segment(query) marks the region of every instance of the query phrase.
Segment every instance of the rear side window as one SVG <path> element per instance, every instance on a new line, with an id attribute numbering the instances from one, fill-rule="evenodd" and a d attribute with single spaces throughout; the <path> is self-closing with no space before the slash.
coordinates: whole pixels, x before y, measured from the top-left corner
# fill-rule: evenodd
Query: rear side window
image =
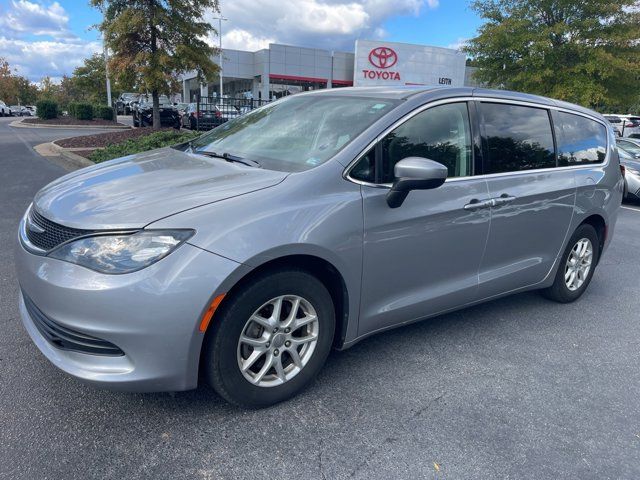
<path id="1" fill-rule="evenodd" d="M 558 140 L 559 166 L 565 166 L 579 164 L 587 164 L 604 162 L 606 156 L 607 136 L 606 128 L 598 122 L 582 116 L 563 112 L 558 112 L 558 118 L 562 128 Z"/>
<path id="2" fill-rule="evenodd" d="M 481 111 L 488 151 L 488 159 L 484 166 L 484 174 L 556 167 L 553 137 L 548 111 L 540 108 L 494 103 L 481 103 Z"/>

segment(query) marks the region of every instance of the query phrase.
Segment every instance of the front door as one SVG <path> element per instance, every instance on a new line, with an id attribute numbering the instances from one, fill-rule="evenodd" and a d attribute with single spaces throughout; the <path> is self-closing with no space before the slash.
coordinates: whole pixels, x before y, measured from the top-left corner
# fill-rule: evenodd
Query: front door
<path id="1" fill-rule="evenodd" d="M 376 148 L 377 156 L 368 155 L 352 170 L 352 175 L 361 175 L 367 183 L 362 186 L 364 221 L 363 272 L 359 335 L 429 316 L 478 299 L 478 271 L 488 236 L 490 217 L 489 209 L 464 208 L 489 197 L 486 181 L 473 177 L 473 152 L 467 104 L 463 101 L 432 107 L 414 116 L 387 135 Z M 425 157 L 443 164 L 449 169 L 449 180 L 436 189 L 411 191 L 400 208 L 390 208 L 386 202 L 387 186 L 394 181 L 393 168 L 398 161 L 409 156 Z M 374 178 L 377 186 L 368 184 Z"/>

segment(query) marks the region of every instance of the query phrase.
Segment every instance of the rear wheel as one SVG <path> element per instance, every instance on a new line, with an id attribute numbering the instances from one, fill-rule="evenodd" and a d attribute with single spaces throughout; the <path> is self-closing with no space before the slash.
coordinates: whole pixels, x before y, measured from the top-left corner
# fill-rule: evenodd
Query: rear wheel
<path id="1" fill-rule="evenodd" d="M 573 234 L 562 257 L 553 285 L 542 291 L 543 295 L 552 300 L 563 303 L 567 303 L 577 300 L 585 291 L 591 280 L 599 258 L 599 239 L 594 227 L 588 224 L 583 224 Z"/>
<path id="2" fill-rule="evenodd" d="M 209 383 L 220 395 L 233 404 L 252 408 L 268 406 L 290 398 L 307 386 L 322 368 L 331 348 L 335 327 L 335 316 L 331 297 L 325 286 L 314 276 L 299 270 L 278 270 L 252 280 L 224 304 L 216 315 L 204 345 L 204 372 Z"/>

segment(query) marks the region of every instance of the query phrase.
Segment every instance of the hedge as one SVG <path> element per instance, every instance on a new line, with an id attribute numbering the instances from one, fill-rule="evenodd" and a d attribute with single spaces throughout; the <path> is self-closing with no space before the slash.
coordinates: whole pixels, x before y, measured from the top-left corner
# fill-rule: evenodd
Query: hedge
<path id="1" fill-rule="evenodd" d="M 74 112 L 72 115 L 79 120 L 92 120 L 94 117 L 94 109 L 93 105 L 85 103 L 77 103 L 74 107 Z"/>
<path id="2" fill-rule="evenodd" d="M 114 109 L 111 107 L 103 105 L 99 105 L 94 108 L 94 113 L 96 117 L 106 120 L 114 120 Z"/>
<path id="3" fill-rule="evenodd" d="M 42 119 L 53 119 L 58 117 L 59 108 L 57 102 L 50 100 L 41 100 L 36 103 L 37 113 L 38 117 Z"/>
<path id="4" fill-rule="evenodd" d="M 127 140 L 121 143 L 114 144 L 102 149 L 98 149 L 91 153 L 88 158 L 93 162 L 98 163 L 117 158 L 158 148 L 184 143 L 201 135 L 201 132 L 183 132 L 171 129 L 157 132 L 141 137 Z"/>

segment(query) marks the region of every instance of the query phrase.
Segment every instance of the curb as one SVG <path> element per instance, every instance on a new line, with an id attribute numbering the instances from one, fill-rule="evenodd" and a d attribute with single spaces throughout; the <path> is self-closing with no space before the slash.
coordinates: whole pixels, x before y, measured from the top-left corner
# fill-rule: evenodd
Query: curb
<path id="1" fill-rule="evenodd" d="M 57 157 L 62 157 L 61 162 L 66 169 L 71 171 L 95 165 L 95 163 L 85 158 L 59 146 L 52 142 L 49 142 L 37 145 L 33 148 L 37 153 L 46 158 Z M 87 150 L 87 148 L 83 148 L 82 150 Z"/>
<path id="2" fill-rule="evenodd" d="M 15 128 L 43 128 L 66 129 L 106 129 L 119 130 L 132 129 L 132 127 L 127 125 L 68 125 L 55 125 L 33 124 L 22 123 L 24 117 L 19 120 L 15 120 L 8 125 Z"/>

